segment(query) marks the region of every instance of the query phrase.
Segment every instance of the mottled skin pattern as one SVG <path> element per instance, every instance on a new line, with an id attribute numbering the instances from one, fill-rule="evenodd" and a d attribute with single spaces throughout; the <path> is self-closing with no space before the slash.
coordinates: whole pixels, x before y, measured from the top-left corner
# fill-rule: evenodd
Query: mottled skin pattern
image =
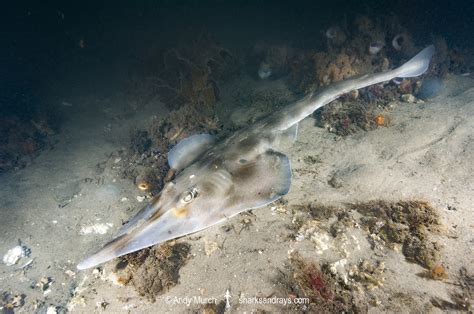
<path id="1" fill-rule="evenodd" d="M 387 72 L 362 76 L 337 83 L 305 97 L 301 100 L 249 127 L 239 131 L 226 139 L 212 146 L 192 152 L 181 148 L 175 151 L 173 156 L 186 155 L 185 162 L 175 164 L 183 168 L 174 181 L 168 183 L 157 197 L 124 226 L 117 236 L 102 249 L 79 264 L 78 269 L 86 269 L 120 256 L 175 238 L 198 231 L 223 221 L 243 211 L 264 206 L 278 199 L 289 191 L 291 183 L 291 169 L 288 157 L 278 151 L 279 146 L 283 141 L 295 138 L 297 123 L 319 108 L 350 91 L 387 81 L 397 77 L 410 77 L 422 75 L 427 69 L 435 48 L 429 46 L 408 62 L 396 69 Z"/>

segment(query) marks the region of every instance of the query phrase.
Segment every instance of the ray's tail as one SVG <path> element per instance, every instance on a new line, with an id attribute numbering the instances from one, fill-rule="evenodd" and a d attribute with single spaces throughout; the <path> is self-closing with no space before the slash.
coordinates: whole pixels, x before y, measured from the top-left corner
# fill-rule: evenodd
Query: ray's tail
<path id="1" fill-rule="evenodd" d="M 426 72 L 429 66 L 431 59 L 435 52 L 434 46 L 430 45 L 421 51 L 411 59 L 396 69 L 380 73 L 368 74 L 335 83 L 313 93 L 307 96 L 301 100 L 273 114 L 266 123 L 272 128 L 277 131 L 282 131 L 289 128 L 311 114 L 319 108 L 338 98 L 342 95 L 351 91 L 388 81 L 398 77 L 405 78 L 419 76 Z"/>

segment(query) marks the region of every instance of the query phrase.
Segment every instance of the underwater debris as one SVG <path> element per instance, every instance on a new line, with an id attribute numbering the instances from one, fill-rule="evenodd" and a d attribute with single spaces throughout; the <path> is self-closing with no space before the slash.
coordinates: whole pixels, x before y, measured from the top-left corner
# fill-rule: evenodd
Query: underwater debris
<path id="1" fill-rule="evenodd" d="M 135 289 L 140 295 L 145 296 L 151 301 L 155 301 L 156 296 L 164 293 L 172 287 L 178 284 L 180 268 L 184 266 L 189 259 L 191 246 L 187 243 L 182 242 L 180 243 L 173 242 L 166 243 L 146 249 L 125 256 L 121 259 L 127 264 L 125 271 L 126 275 L 121 281 L 125 284 L 132 284 Z"/>
<path id="2" fill-rule="evenodd" d="M 16 309 L 21 308 L 25 303 L 26 294 L 13 294 L 6 291 L 5 291 L 1 293 L 0 302 L 0 309 L 3 313 L 7 314 L 14 313 Z"/>
<path id="3" fill-rule="evenodd" d="M 363 227 L 367 228 L 371 235 L 375 235 L 381 239 L 385 245 L 394 248 L 394 244 L 401 244 L 403 253 L 407 260 L 417 263 L 425 268 L 429 269 L 437 265 L 440 258 L 440 254 L 441 246 L 436 242 L 432 242 L 428 240 L 428 232 L 441 232 L 441 223 L 438 215 L 436 211 L 429 203 L 422 201 L 402 201 L 394 202 L 380 200 L 363 203 L 358 203 L 350 205 L 351 208 L 364 215 L 360 220 Z"/>

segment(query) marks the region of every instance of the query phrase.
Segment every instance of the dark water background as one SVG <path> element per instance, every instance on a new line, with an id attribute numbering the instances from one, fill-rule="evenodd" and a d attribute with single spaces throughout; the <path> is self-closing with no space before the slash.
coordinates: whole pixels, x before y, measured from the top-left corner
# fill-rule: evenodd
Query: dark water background
<path id="1" fill-rule="evenodd" d="M 472 32 L 474 25 L 474 1 L 368 1 L 103 1 L 60 1 L 4 2 L 1 9 L 0 90 L 0 113 L 28 114 L 36 107 L 46 105 L 47 98 L 53 96 L 59 97 L 76 92 L 93 91 L 99 93 L 112 93 L 127 77 L 148 47 L 155 46 L 170 47 L 184 36 L 191 36 L 200 31 L 209 32 L 227 47 L 238 49 L 248 49 L 257 38 L 268 38 L 289 41 L 295 46 L 312 48 L 321 44 L 325 28 L 354 18 L 359 14 L 380 15 L 391 11 L 398 16 L 402 23 L 424 42 L 429 42 L 433 35 L 442 35 L 450 46 L 472 47 L 474 40 Z"/>

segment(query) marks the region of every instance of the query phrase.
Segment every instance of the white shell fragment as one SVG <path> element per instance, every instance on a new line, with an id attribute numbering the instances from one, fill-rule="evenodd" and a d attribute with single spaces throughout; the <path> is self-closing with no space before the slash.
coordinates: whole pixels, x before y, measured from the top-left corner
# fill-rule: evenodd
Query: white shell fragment
<path id="1" fill-rule="evenodd" d="M 106 234 L 107 232 L 113 225 L 112 223 L 100 223 L 96 224 L 88 226 L 83 226 L 80 231 L 81 236 L 82 235 L 93 234 Z"/>
<path id="2" fill-rule="evenodd" d="M 46 314 L 56 314 L 58 313 L 56 307 L 54 306 L 49 306 L 47 309 Z"/>
<path id="3" fill-rule="evenodd" d="M 26 254 L 25 250 L 22 246 L 18 245 L 8 251 L 3 257 L 3 261 L 7 266 L 11 266 L 16 264 L 20 259 L 21 258 L 26 256 Z"/>

